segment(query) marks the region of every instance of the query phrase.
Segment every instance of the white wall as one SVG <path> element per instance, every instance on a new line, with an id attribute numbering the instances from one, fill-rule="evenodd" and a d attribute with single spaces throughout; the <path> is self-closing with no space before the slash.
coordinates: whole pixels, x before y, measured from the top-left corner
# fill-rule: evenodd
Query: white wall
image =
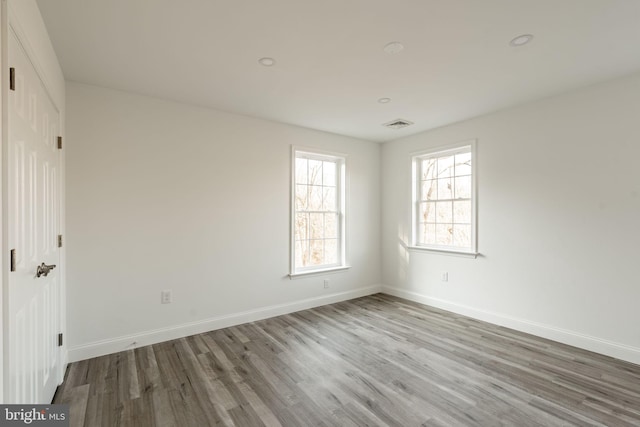
<path id="1" fill-rule="evenodd" d="M 75 83 L 67 83 L 68 124 L 67 163 L 68 336 L 71 361 L 170 338 L 378 291 L 380 282 L 380 145 L 292 126 Z M 353 267 L 346 272 L 291 280 L 287 277 L 289 269 L 289 230 L 290 154 L 291 144 L 347 153 L 350 183 L 348 259 Z M 173 289 L 173 304 L 160 305 L 160 290 Z M 330 279 L 330 289 L 323 289 L 323 279 Z"/>
<path id="2" fill-rule="evenodd" d="M 383 173 L 383 279 L 387 292 L 640 363 L 640 275 L 638 271 L 640 232 L 640 78 L 639 74 L 384 144 L 382 153 Z M 478 140 L 479 251 L 483 255 L 476 259 L 407 251 L 410 211 L 410 153 L 426 148 L 474 138 Z M 449 271 L 449 283 L 440 282 L 440 272 Z"/>

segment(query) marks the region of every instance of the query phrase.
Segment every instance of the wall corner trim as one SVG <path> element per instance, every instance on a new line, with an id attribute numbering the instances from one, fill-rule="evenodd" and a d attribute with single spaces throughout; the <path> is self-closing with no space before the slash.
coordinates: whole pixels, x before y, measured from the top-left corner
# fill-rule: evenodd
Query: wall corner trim
<path id="1" fill-rule="evenodd" d="M 351 290 L 282 304 L 274 305 L 182 324 L 99 341 L 68 348 L 68 361 L 73 362 L 137 348 L 166 341 L 255 321 L 348 300 L 378 293 L 382 291 L 382 285 L 372 285 Z"/>
<path id="2" fill-rule="evenodd" d="M 545 324 L 530 321 L 472 307 L 437 298 L 424 295 L 411 291 L 383 285 L 381 292 L 390 295 L 452 312 L 497 325 L 502 326 L 561 343 L 640 365 L 640 348 L 614 342 Z"/>

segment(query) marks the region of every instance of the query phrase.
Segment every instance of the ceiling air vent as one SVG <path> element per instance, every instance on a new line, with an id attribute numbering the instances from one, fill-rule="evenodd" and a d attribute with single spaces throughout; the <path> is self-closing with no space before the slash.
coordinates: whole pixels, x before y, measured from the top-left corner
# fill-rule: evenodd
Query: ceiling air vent
<path id="1" fill-rule="evenodd" d="M 413 122 L 403 119 L 396 119 L 382 125 L 384 126 L 393 129 L 400 129 L 414 124 Z"/>

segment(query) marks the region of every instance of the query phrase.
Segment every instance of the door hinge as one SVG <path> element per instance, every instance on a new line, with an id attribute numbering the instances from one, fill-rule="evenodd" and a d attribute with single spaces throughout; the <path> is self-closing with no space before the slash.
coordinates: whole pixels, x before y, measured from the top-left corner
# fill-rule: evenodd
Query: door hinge
<path id="1" fill-rule="evenodd" d="M 15 91 L 15 68 L 11 67 L 9 71 L 10 71 L 9 75 L 10 81 L 10 90 Z"/>
<path id="2" fill-rule="evenodd" d="M 61 248 L 63 245 L 63 239 L 62 235 L 58 235 L 58 243 L 57 243 L 59 248 Z"/>
<path id="3" fill-rule="evenodd" d="M 10 252 L 10 270 L 11 272 L 15 272 L 16 270 L 16 251 L 15 249 L 11 249 Z"/>
<path id="4" fill-rule="evenodd" d="M 59 347 L 63 346 L 63 335 L 64 334 L 60 333 L 58 335 L 58 345 Z"/>
<path id="5" fill-rule="evenodd" d="M 58 136 L 57 141 L 58 149 L 62 149 L 62 136 Z"/>

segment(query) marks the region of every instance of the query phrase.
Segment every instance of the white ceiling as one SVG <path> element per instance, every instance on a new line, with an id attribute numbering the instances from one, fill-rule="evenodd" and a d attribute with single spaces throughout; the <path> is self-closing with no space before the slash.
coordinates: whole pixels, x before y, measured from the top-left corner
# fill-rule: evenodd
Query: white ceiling
<path id="1" fill-rule="evenodd" d="M 37 0 L 67 80 L 88 83 L 283 122 L 374 141 L 387 141 L 481 114 L 640 70 L 640 0 L 175 0 Z M 416 123 L 402 130 L 385 129 L 381 124 L 400 117 Z M 525 32 L 536 36 L 530 44 L 514 49 L 508 41 Z M 402 41 L 406 50 L 392 56 L 384 52 L 383 47 L 391 41 Z M 278 63 L 270 69 L 257 64 L 260 57 L 274 57 Z M 387 105 L 376 102 L 382 96 L 393 99 Z"/>

